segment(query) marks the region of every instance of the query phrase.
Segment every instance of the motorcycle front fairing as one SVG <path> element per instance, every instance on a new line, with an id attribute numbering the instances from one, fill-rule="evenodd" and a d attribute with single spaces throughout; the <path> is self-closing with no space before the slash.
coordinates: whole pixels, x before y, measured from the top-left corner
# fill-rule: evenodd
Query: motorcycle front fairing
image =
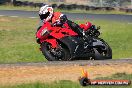
<path id="1" fill-rule="evenodd" d="M 45 23 L 39 30 L 36 35 L 37 38 L 39 38 L 41 43 L 43 42 L 47 42 L 51 44 L 52 46 L 52 48 L 57 48 L 58 43 L 59 45 L 58 41 L 62 41 L 60 42 L 67 46 L 70 51 L 71 56 L 75 57 L 79 55 L 80 54 L 78 53 L 83 51 L 83 46 L 82 48 L 83 42 L 79 42 L 81 41 L 77 38 L 78 34 L 73 31 L 72 29 L 68 28 L 54 27 L 50 27 L 52 26 L 48 23 Z M 41 33 L 46 30 L 51 31 L 48 36 L 50 36 L 53 38 L 49 38 Z M 79 49 L 80 48 L 82 49 Z"/>

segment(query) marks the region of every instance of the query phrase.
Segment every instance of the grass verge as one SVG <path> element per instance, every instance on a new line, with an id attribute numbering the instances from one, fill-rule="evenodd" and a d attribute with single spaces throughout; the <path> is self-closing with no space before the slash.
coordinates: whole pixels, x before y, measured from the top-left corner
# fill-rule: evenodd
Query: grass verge
<path id="1" fill-rule="evenodd" d="M 43 56 L 41 52 L 39 50 L 39 45 L 36 43 L 35 36 L 36 29 L 38 25 L 38 19 L 22 18 L 1 17 L 0 17 L 0 63 L 7 63 L 26 62 L 37 62 L 46 61 Z M 124 22 L 120 22 L 101 20 L 91 20 L 91 21 L 93 24 L 101 26 L 101 30 L 100 31 L 102 32 L 101 37 L 102 38 L 112 47 L 113 53 L 113 57 L 114 59 L 123 58 L 131 58 L 132 56 L 132 30 L 132 26 L 130 23 Z M 77 23 L 83 23 L 86 21 L 79 21 L 78 19 Z"/>
<path id="2" fill-rule="evenodd" d="M 84 13 L 97 14 L 121 14 L 128 15 L 132 15 L 132 13 L 128 13 L 121 11 L 114 10 L 110 11 L 97 10 L 93 11 L 95 10 L 89 10 L 89 11 L 77 9 L 73 10 L 67 10 L 55 9 L 55 11 L 63 12 L 72 13 Z M 0 5 L 0 10 L 18 10 L 31 11 L 39 11 L 39 7 L 38 7 L 34 8 L 36 7 L 24 6 L 19 6 L 5 5 Z"/>
<path id="3" fill-rule="evenodd" d="M 33 62 L 46 61 L 44 60 L 42 55 L 39 51 L 39 47 L 36 43 L 35 38 L 35 34 L 38 22 L 37 19 L 20 18 L 14 18 L 4 17 L 0 17 L 0 42 L 1 40 L 0 45 L 0 63 L 7 63 L 24 62 Z"/>
<path id="4" fill-rule="evenodd" d="M 6 86 L 0 88 L 84 88 L 84 87 L 83 87 L 78 83 L 77 83 L 70 81 L 66 80 L 62 80 L 62 81 L 51 83 L 46 84 L 38 82 L 36 83 L 24 84 L 12 86 Z M 132 82 L 131 78 L 132 80 L 132 74 L 118 73 L 116 74 L 115 74 L 110 77 L 100 78 L 96 78 L 99 79 L 120 79 L 131 80 Z M 121 86 L 110 86 L 106 85 L 108 86 L 89 86 L 85 87 L 86 88 L 131 88 L 132 86 L 132 85 L 124 86 L 119 85 Z"/>

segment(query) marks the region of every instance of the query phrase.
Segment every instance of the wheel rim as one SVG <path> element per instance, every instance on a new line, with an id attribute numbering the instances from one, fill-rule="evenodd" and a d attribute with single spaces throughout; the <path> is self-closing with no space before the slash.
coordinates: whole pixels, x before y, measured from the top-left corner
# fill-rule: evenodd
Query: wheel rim
<path id="1" fill-rule="evenodd" d="M 107 56 L 108 54 L 108 49 L 107 51 L 106 46 L 104 50 L 104 48 L 97 48 L 96 50 L 103 56 Z"/>
<path id="2" fill-rule="evenodd" d="M 56 60 L 60 60 L 60 61 L 64 59 L 65 57 L 65 55 L 62 48 L 60 47 L 56 48 L 52 48 L 50 44 L 48 44 L 46 48 L 47 48 L 48 54 L 49 52 L 51 56 L 52 55 Z"/>
<path id="3" fill-rule="evenodd" d="M 97 59 L 99 57 L 101 59 L 106 59 L 111 57 L 111 50 L 107 44 L 105 42 L 103 47 L 99 47 L 94 49 L 95 52 L 98 53 L 96 57 Z M 100 55 L 99 56 L 99 54 L 100 54 Z"/>

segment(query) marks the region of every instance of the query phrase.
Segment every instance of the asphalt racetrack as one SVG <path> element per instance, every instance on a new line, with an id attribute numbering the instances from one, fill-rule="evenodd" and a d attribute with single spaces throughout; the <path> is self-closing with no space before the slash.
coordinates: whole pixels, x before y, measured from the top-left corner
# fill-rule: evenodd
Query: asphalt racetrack
<path id="1" fill-rule="evenodd" d="M 120 15 L 116 14 L 118 15 L 112 14 L 95 14 L 81 13 L 65 13 L 63 14 L 67 15 L 68 19 L 75 20 L 85 20 L 83 19 L 88 20 L 92 20 L 99 19 L 108 20 L 121 21 L 132 22 L 132 15 Z M 0 16 L 4 16 L 19 17 L 23 17 L 34 18 L 38 18 L 38 12 L 36 11 L 26 11 L 12 10 L 0 10 Z"/>
<path id="2" fill-rule="evenodd" d="M 119 64 L 127 63 L 132 64 L 132 59 L 131 58 L 127 58 L 125 59 L 111 60 L 83 60 L 69 61 L 51 61 L 36 63 L 17 63 L 7 64 L 9 63 L 5 64 L 0 64 L 0 68 L 3 67 L 7 67 L 22 66 L 41 66 L 39 67 L 43 66 L 41 67 L 46 66 L 58 66 L 56 65 L 61 66 L 68 66 L 66 65 L 72 66 L 76 65 L 83 66 L 92 65 L 90 66 L 103 65 L 113 64 L 117 64 L 121 63 Z"/>

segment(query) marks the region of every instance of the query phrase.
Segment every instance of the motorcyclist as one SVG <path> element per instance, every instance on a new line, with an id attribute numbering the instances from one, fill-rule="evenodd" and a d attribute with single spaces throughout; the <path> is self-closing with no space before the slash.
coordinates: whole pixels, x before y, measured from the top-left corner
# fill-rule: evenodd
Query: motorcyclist
<path id="1" fill-rule="evenodd" d="M 53 8 L 52 7 L 48 5 L 45 5 L 41 7 L 39 11 L 40 23 L 40 25 L 38 29 L 37 28 L 37 32 L 42 26 L 45 22 L 49 22 L 52 23 L 50 24 L 54 26 L 58 26 L 62 27 L 65 22 L 67 22 L 70 28 L 76 32 L 77 33 L 79 34 L 77 35 L 83 36 L 83 32 L 82 28 L 84 27 L 81 27 L 77 24 L 67 19 L 67 16 L 63 14 L 60 12 L 54 12 Z M 39 39 L 37 39 L 37 42 L 39 42 Z"/>

